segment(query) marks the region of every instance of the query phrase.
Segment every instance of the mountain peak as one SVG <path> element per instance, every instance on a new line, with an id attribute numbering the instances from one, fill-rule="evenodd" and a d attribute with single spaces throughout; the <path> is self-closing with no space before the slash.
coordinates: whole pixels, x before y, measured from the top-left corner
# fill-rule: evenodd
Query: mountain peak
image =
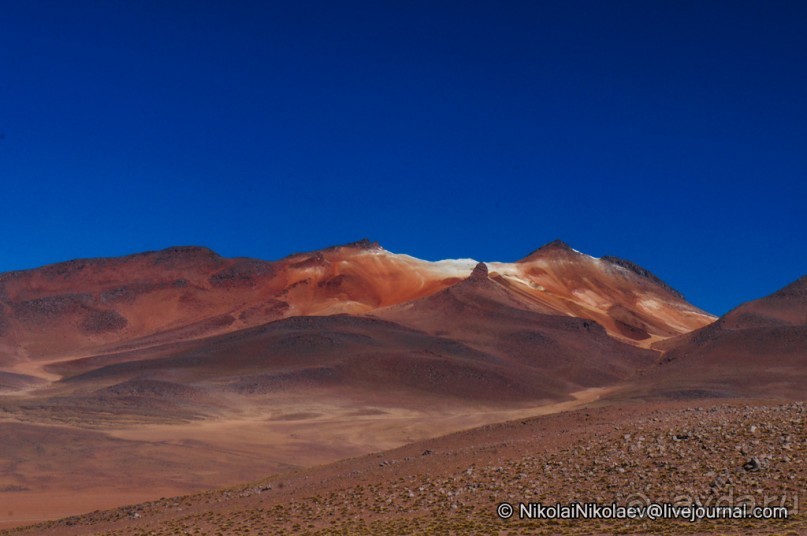
<path id="1" fill-rule="evenodd" d="M 350 248 L 353 249 L 365 250 L 380 249 L 381 247 L 379 243 L 371 240 L 367 238 L 362 238 L 362 239 L 342 245 L 335 246 L 326 249 Z"/>
<path id="2" fill-rule="evenodd" d="M 178 246 L 173 246 L 152 252 L 152 253 L 169 255 L 213 255 L 219 256 L 216 252 L 209 248 L 204 246 L 188 245 L 182 245 Z"/>
<path id="3" fill-rule="evenodd" d="M 571 251 L 575 251 L 567 243 L 560 239 L 556 239 L 544 245 L 538 249 L 543 249 L 547 250 L 556 249 Z"/>
<path id="4" fill-rule="evenodd" d="M 207 247 L 190 245 L 191 246 L 173 246 L 160 250 L 133 255 L 135 256 L 142 255 L 153 256 L 158 258 L 181 257 L 195 258 L 199 257 L 212 258 L 220 258 L 220 255 L 213 250 Z"/>
<path id="5" fill-rule="evenodd" d="M 805 275 L 771 295 L 771 297 L 784 297 L 807 298 L 807 275 Z"/>
<path id="6" fill-rule="evenodd" d="M 579 253 L 565 242 L 559 239 L 556 239 L 544 245 L 533 251 L 526 257 L 516 262 L 526 262 L 554 253 Z"/>

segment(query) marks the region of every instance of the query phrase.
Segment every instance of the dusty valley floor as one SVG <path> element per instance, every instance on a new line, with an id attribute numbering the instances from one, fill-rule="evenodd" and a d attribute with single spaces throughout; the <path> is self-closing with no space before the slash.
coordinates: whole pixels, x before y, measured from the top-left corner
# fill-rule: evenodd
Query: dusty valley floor
<path id="1" fill-rule="evenodd" d="M 596 402 L 584 408 L 488 425 L 326 465 L 291 469 L 232 488 L 155 501 L 66 519 L 8 533 L 17 534 L 173 535 L 178 534 L 724 534 L 806 534 L 807 520 L 798 501 L 804 497 L 807 478 L 805 404 L 775 401 L 698 400 L 660 403 L 612 404 Z M 641 505 L 653 502 L 732 504 L 751 501 L 790 508 L 789 520 L 651 521 L 499 519 L 495 507 L 502 502 L 569 503 L 573 501 Z"/>
<path id="2" fill-rule="evenodd" d="M 571 409 L 598 399 L 607 389 L 593 388 L 576 393 L 570 401 L 520 409 L 444 404 L 427 409 L 358 405 L 352 400 L 286 396 L 281 400 L 265 400 L 265 409 L 251 407 L 248 415 L 168 424 L 146 424 L 116 423 L 113 415 L 107 415 L 93 427 L 57 423 L 25 422 L 8 412 L 0 419 L 2 474 L 0 481 L 0 500 L 3 506 L 0 527 L 8 528 L 76 514 L 245 482 L 261 475 L 316 466 L 406 444 L 450 432 L 496 422 Z"/>

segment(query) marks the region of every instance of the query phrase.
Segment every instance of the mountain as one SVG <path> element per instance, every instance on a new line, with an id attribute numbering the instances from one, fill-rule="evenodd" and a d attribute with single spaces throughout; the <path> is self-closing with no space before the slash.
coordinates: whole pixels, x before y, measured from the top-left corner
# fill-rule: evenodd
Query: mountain
<path id="1" fill-rule="evenodd" d="M 720 320 L 720 326 L 730 329 L 743 329 L 759 327 L 798 326 L 807 324 L 807 276 L 804 276 L 771 295 L 742 305 L 728 313 Z"/>
<path id="2" fill-rule="evenodd" d="M 0 390 L 24 397 L 4 406 L 5 411 L 20 418 L 60 422 L 86 419 L 109 424 L 123 421 L 168 422 L 211 419 L 275 407 L 290 396 L 418 409 L 435 404 L 492 404 L 501 406 L 570 401 L 591 389 L 609 388 L 658 363 L 658 354 L 647 346 L 712 321 L 652 274 L 624 260 L 591 258 L 556 240 L 515 263 L 479 263 L 470 259 L 431 262 L 389 252 L 366 240 L 269 262 L 243 258 L 226 259 L 206 248 L 180 247 L 110 259 L 80 260 L 0 275 L 0 307 L 3 331 L 0 337 Z"/>
<path id="3" fill-rule="evenodd" d="M 84 356 L 202 338 L 217 334 L 233 332 L 287 317 L 340 314 L 362 314 L 429 296 L 468 277 L 477 261 L 467 259 L 430 262 L 386 251 L 374 242 L 364 241 L 291 256 L 272 262 L 243 258 L 227 259 L 204 247 L 179 247 L 109 259 L 81 259 L 30 270 L 0 274 L 0 364 Z M 580 253 L 557 241 L 514 263 L 488 263 L 492 278 L 522 300 L 547 313 L 591 319 L 601 324 L 611 336 L 645 347 L 671 336 L 687 332 L 711 322 L 714 318 L 687 303 L 683 298 L 646 271 L 626 261 L 610 258 L 596 259 Z"/>
<path id="4" fill-rule="evenodd" d="M 583 446 L 596 443 L 619 458 L 626 433 L 613 427 L 616 422 L 638 436 L 648 430 L 635 415 L 657 422 L 655 408 L 667 407 L 684 425 L 696 418 L 678 411 L 693 399 L 740 396 L 739 405 L 758 396 L 803 399 L 805 380 L 805 278 L 764 299 L 741 306 L 719 320 L 695 307 L 648 270 L 616 257 L 594 258 L 555 240 L 516 262 L 481 262 L 471 259 L 428 261 L 388 251 L 367 240 L 272 261 L 223 257 L 204 247 L 178 247 L 109 259 L 79 260 L 0 275 L 0 417 L 5 441 L 0 458 L 0 490 L 13 524 L 230 485 L 255 477 L 348 459 L 483 425 L 449 455 L 466 475 L 481 451 L 489 454 L 493 479 L 504 448 L 517 460 L 525 445 L 548 445 L 575 428 Z M 525 418 L 585 408 L 565 415 L 549 436 L 535 436 Z M 394 463 L 431 456 L 432 446 L 419 447 Z M 509 439 L 497 438 L 490 425 L 510 420 Z M 594 424 L 588 413 L 595 401 L 605 417 Z M 380 476 L 387 461 L 366 459 Z M 614 473 L 613 464 L 603 463 L 603 479 Z M 446 449 L 454 439 L 433 444 Z M 626 488 L 613 481 L 608 489 Z M 663 422 L 657 434 L 668 434 Z"/>
<path id="5" fill-rule="evenodd" d="M 513 264 L 489 263 L 493 278 L 517 293 L 536 301 L 559 314 L 594 320 L 605 328 L 610 335 L 639 346 L 648 347 L 656 341 L 684 333 L 711 323 L 715 318 L 687 303 L 681 294 L 671 288 L 650 272 L 631 262 L 614 257 L 595 258 L 577 251 L 561 241 L 555 241 L 538 249 L 525 258 Z"/>
<path id="6" fill-rule="evenodd" d="M 807 275 L 771 295 L 739 306 L 711 324 L 688 334 L 659 343 L 654 347 L 664 353 L 659 365 L 645 374 L 629 391 L 639 396 L 705 397 L 747 397 L 752 396 L 791 399 L 803 399 L 807 382 Z"/>
<path id="7" fill-rule="evenodd" d="M 583 389 L 611 385 L 656 362 L 655 352 L 634 347 L 611 337 L 594 321 L 558 315 L 489 278 L 485 265 L 480 262 L 468 278 L 424 298 L 396 306 L 376 310 L 374 315 L 331 315 L 287 318 L 239 331 L 180 344 L 166 343 L 148 348 L 50 363 L 44 370 L 62 378 L 58 385 L 60 395 L 96 392 L 102 386 L 127 393 L 142 382 L 169 381 L 179 385 L 192 385 L 200 392 L 223 392 L 241 396 L 268 396 L 292 392 L 349 395 L 361 400 L 399 404 L 413 397 L 417 406 L 427 398 L 455 398 L 468 401 L 562 400 Z M 156 387 L 176 389 L 168 385 L 148 383 L 149 393 Z"/>
<path id="8" fill-rule="evenodd" d="M 410 302 L 375 311 L 373 315 L 438 337 L 447 338 L 496 356 L 521 378 L 534 376 L 559 393 L 571 393 L 582 389 L 613 384 L 630 376 L 638 370 L 655 363 L 656 352 L 643 350 L 613 337 L 599 324 L 589 319 L 558 314 L 557 310 L 529 294 L 515 290 L 514 286 L 501 276 L 492 277 L 484 263 L 478 263 L 469 278 L 429 296 Z"/>

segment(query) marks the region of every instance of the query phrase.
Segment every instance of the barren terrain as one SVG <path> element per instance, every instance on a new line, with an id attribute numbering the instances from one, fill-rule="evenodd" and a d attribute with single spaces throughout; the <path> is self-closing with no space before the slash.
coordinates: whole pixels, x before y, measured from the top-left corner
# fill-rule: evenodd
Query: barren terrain
<path id="1" fill-rule="evenodd" d="M 719 320 L 698 309 L 648 271 L 616 257 L 593 258 L 555 241 L 515 263 L 482 263 L 469 259 L 430 262 L 388 252 L 369 240 L 271 261 L 223 258 L 204 248 L 175 248 L 114 259 L 88 259 L 0 276 L 0 529 L 131 504 L 148 503 L 37 526 L 28 533 L 85 534 L 411 533 L 656 532 L 754 532 L 803 530 L 802 517 L 784 523 L 737 521 L 716 525 L 673 522 L 542 523 L 497 519 L 491 505 L 519 500 L 625 502 L 631 494 L 666 502 L 682 495 L 712 497 L 730 488 L 735 495 L 797 497 L 804 487 L 804 402 L 807 382 L 807 278 L 768 297 L 743 305 Z M 753 457 L 758 468 L 741 470 Z"/>
<path id="2" fill-rule="evenodd" d="M 15 534 L 171 535 L 176 534 L 600 534 L 628 533 L 657 534 L 801 534 L 807 532 L 807 521 L 797 501 L 804 496 L 807 468 L 803 455 L 807 446 L 804 423 L 805 405 L 777 401 L 714 401 L 695 404 L 676 402 L 621 406 L 605 405 L 486 426 L 324 466 L 284 472 L 234 488 L 162 500 L 45 524 Z M 735 505 L 745 502 L 789 507 L 792 514 L 788 520 L 726 520 L 689 522 L 684 520 L 500 520 L 495 511 L 500 502 L 568 503 L 572 501 L 642 505 L 657 502 Z"/>

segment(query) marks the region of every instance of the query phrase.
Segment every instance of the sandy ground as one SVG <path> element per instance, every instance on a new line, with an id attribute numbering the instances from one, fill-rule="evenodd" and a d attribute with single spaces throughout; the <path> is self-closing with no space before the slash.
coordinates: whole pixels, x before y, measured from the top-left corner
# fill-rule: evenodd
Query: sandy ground
<path id="1" fill-rule="evenodd" d="M 129 504 L 135 504 L 161 497 L 169 497 L 182 493 L 183 489 L 165 488 L 126 492 L 125 490 L 114 490 L 87 492 L 82 492 L 79 499 L 74 491 L 0 493 L 0 502 L 2 506 L 0 513 L 0 529 L 12 528 L 18 526 L 36 523 L 49 519 L 65 517 L 87 510 L 87 505 L 92 505 L 91 509 L 103 510 Z"/>
<path id="2" fill-rule="evenodd" d="M 71 426 L 23 423 L 11 418 L 0 419 L 0 432 L 8 438 L 0 449 L 0 528 L 8 528 L 103 509 L 236 484 L 269 474 L 330 463 L 338 460 L 394 448 L 413 442 L 490 423 L 566 411 L 592 402 L 607 393 L 608 389 L 596 388 L 577 392 L 571 401 L 516 409 L 502 409 L 487 407 L 434 407 L 428 410 L 365 405 L 357 407 L 352 401 L 319 399 L 279 400 L 239 418 L 212 420 L 182 424 L 150 425 L 92 430 Z"/>
<path id="3" fill-rule="evenodd" d="M 64 360 L 64 358 L 45 360 L 41 361 L 27 360 L 17 362 L 10 366 L 4 367 L 4 371 L 31 376 L 50 382 L 58 381 L 62 376 L 46 371 L 45 368 L 48 364 L 59 362 Z"/>
<path id="4" fill-rule="evenodd" d="M 243 419 L 194 422 L 186 424 L 150 425 L 111 431 L 110 436 L 123 439 L 161 443 L 186 440 L 203 441 L 226 449 L 236 445 L 247 451 L 253 445 L 263 449 L 267 444 L 274 446 L 273 455 L 286 460 L 291 456 L 307 466 L 323 462 L 323 458 L 332 459 L 328 446 L 336 451 L 351 452 L 370 447 L 376 450 L 384 450 L 439 434 L 470 428 L 489 423 L 566 411 L 597 400 L 614 388 L 589 388 L 572 394 L 574 400 L 518 409 L 493 409 L 489 407 L 445 408 L 437 407 L 431 410 L 347 405 L 337 400 L 319 400 L 307 402 L 273 403 L 270 410 L 261 409 L 262 415 Z M 312 444 L 310 449 L 300 448 L 306 443 Z"/>
<path id="5" fill-rule="evenodd" d="M 420 534 L 576 535 L 607 534 L 776 534 L 805 535 L 807 519 L 799 502 L 806 482 L 804 404 L 769 400 L 711 400 L 611 404 L 604 400 L 579 409 L 484 426 L 322 466 L 287 471 L 229 488 L 98 512 L 31 527 L 22 534 L 133 536 L 172 536 L 178 534 L 264 534 L 322 536 L 334 534 L 381 535 Z M 535 501 L 544 504 L 567 504 L 573 501 L 641 505 L 664 503 L 738 504 L 749 501 L 789 507 L 788 520 L 721 519 L 692 522 L 682 519 L 585 519 L 563 520 L 499 518 L 495 510 L 501 502 Z"/>

